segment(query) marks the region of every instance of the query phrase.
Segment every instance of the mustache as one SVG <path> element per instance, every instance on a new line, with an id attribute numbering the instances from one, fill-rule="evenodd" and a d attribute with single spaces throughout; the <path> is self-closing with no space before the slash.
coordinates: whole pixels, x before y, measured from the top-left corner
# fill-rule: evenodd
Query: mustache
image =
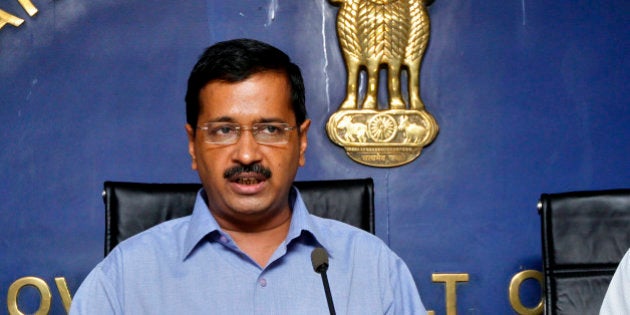
<path id="1" fill-rule="evenodd" d="M 248 165 L 241 165 L 233 167 L 225 171 L 223 176 L 227 179 L 239 174 L 244 173 L 256 173 L 262 175 L 266 179 L 270 178 L 272 174 L 271 170 L 265 167 L 258 163 L 254 164 Z"/>

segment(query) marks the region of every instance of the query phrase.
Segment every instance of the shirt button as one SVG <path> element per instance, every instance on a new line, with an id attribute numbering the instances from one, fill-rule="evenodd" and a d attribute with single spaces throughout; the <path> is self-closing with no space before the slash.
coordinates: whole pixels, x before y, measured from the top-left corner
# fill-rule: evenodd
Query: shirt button
<path id="1" fill-rule="evenodd" d="M 223 236 L 220 237 L 220 242 L 225 244 L 225 243 L 229 242 L 228 241 L 227 237 Z"/>
<path id="2" fill-rule="evenodd" d="M 267 284 L 267 280 L 263 278 L 259 280 L 259 285 L 262 287 L 266 287 Z"/>

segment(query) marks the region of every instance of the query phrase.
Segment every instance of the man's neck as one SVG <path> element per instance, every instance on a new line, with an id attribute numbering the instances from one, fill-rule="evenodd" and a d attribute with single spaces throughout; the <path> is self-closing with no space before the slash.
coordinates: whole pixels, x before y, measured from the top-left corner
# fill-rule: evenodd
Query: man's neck
<path id="1" fill-rule="evenodd" d="M 250 226 L 242 226 L 226 225 L 220 224 L 223 230 L 230 235 L 239 248 L 263 268 L 268 264 L 269 260 L 278 247 L 286 238 L 290 227 L 292 212 L 289 210 L 281 212 L 274 220 L 273 224 L 266 224 L 261 228 L 253 228 Z"/>

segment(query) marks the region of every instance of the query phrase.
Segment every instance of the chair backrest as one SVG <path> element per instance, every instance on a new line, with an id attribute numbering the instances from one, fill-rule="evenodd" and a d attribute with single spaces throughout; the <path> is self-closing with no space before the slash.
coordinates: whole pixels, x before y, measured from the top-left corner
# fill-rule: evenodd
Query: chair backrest
<path id="1" fill-rule="evenodd" d="M 109 253 L 118 243 L 161 222 L 191 214 L 196 196 L 202 184 L 165 184 L 122 182 L 106 181 L 104 185 L 103 197 L 105 205 L 106 216 L 105 255 Z M 355 179 L 295 182 L 294 185 L 299 189 L 305 203 L 312 214 L 345 222 L 370 232 L 374 234 L 374 202 L 373 181 L 370 177 L 365 179 Z"/>
<path id="2" fill-rule="evenodd" d="M 571 192 L 554 194 L 542 194 L 538 207 L 541 218 L 545 307 L 545 315 L 578 314 L 598 314 L 609 283 L 619 262 L 630 246 L 630 189 L 620 189 L 616 190 Z"/>

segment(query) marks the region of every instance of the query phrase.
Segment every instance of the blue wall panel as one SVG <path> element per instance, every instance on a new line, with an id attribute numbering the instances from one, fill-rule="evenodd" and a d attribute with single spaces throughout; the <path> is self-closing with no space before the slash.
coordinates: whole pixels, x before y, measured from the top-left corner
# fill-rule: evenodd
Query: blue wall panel
<path id="1" fill-rule="evenodd" d="M 26 20 L 21 26 L 6 25 L 0 29 L 0 147 L 0 313 L 6 312 L 7 288 L 19 278 L 30 275 L 45 279 L 53 294 L 53 314 L 65 313 L 52 278 L 64 276 L 73 294 L 86 274 L 102 257 L 104 218 L 100 193 L 103 181 L 191 182 L 199 180 L 190 167 L 184 128 L 184 97 L 187 75 L 203 48 L 216 41 L 238 37 L 251 37 L 270 42 L 288 52 L 303 69 L 307 87 L 307 105 L 312 122 L 306 166 L 297 174 L 299 180 L 363 177 L 376 179 L 377 232 L 409 265 L 427 307 L 445 315 L 444 285 L 431 282 L 431 273 L 469 273 L 470 281 L 457 286 L 459 314 L 514 314 L 507 297 L 509 281 L 518 271 L 541 268 L 539 222 L 535 203 L 542 192 L 630 187 L 630 114 L 627 84 L 630 79 L 626 43 L 630 38 L 628 1 L 571 1 L 437 0 L 430 8 L 433 35 L 422 67 L 421 96 L 441 127 L 438 137 L 415 162 L 398 168 L 380 169 L 354 164 L 325 134 L 325 123 L 344 97 L 345 70 L 335 32 L 336 8 L 324 0 L 142 1 L 67 0 L 33 1 L 40 13 L 30 18 L 16 0 L 1 2 L 0 9 Z M 26 312 L 36 310 L 40 297 L 27 288 L 20 295 L 20 308 Z M 525 284 L 523 302 L 530 307 L 539 300 L 539 288 Z"/>

